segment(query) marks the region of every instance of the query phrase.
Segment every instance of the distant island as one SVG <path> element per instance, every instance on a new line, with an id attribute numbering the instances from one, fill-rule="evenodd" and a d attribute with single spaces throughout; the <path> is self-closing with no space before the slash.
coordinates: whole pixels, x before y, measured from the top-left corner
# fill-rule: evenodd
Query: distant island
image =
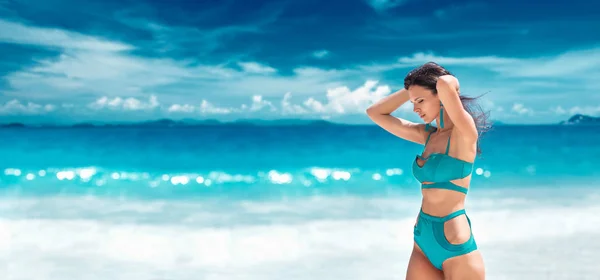
<path id="1" fill-rule="evenodd" d="M 595 117 L 579 114 L 577 114 L 565 121 L 562 121 L 558 124 L 565 125 L 600 125 L 600 117 Z"/>
<path id="2" fill-rule="evenodd" d="M 71 124 L 38 124 L 32 125 L 16 122 L 0 124 L 0 128 L 24 128 L 28 127 L 39 128 L 85 128 L 108 127 L 195 127 L 218 126 L 327 126 L 376 125 L 372 123 L 362 124 L 341 123 L 318 119 L 276 119 L 272 120 L 256 119 L 241 119 L 227 122 L 214 119 L 207 119 L 203 120 L 193 119 L 183 119 L 179 120 L 167 119 L 158 119 L 154 120 L 135 122 L 114 122 L 110 123 L 92 122 L 86 122 Z M 576 114 L 567 120 L 552 125 L 600 125 L 600 117 L 594 117 L 580 114 Z M 493 121 L 491 126 L 509 126 L 511 125 L 498 121 Z"/>
<path id="3" fill-rule="evenodd" d="M 0 127 L 9 128 L 38 127 L 62 127 L 83 128 L 106 127 L 187 127 L 210 126 L 279 126 L 302 125 L 309 125 L 313 126 L 318 125 L 345 125 L 341 123 L 335 123 L 324 120 L 283 119 L 270 120 L 254 119 L 244 119 L 228 122 L 224 122 L 213 119 L 202 120 L 190 119 L 175 120 L 169 119 L 160 119 L 156 120 L 137 122 L 109 123 L 96 123 L 88 122 L 63 125 L 55 124 L 46 124 L 28 125 L 16 122 L 4 124 L 1 124 Z"/>

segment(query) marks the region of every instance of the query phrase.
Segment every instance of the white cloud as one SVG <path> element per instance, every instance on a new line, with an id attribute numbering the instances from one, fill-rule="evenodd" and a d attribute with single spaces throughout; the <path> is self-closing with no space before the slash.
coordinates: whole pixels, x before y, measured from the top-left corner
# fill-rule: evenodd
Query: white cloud
<path id="1" fill-rule="evenodd" d="M 231 98 L 246 98 L 252 95 L 260 95 L 266 98 L 282 98 L 282 93 L 289 92 L 293 92 L 295 96 L 313 96 L 330 88 L 342 86 L 345 82 L 353 80 L 362 79 L 363 72 L 350 69 L 346 70 L 330 69 L 324 69 L 313 67 L 300 67 L 293 69 L 293 75 L 236 75 L 228 79 L 224 79 L 203 84 L 205 87 L 217 92 L 225 92 Z"/>
<path id="2" fill-rule="evenodd" d="M 314 51 L 312 55 L 316 58 L 324 58 L 326 57 L 331 53 L 327 50 L 316 50 L 318 51 Z"/>
<path id="3" fill-rule="evenodd" d="M 44 105 L 31 102 L 25 102 L 14 100 L 0 106 L 0 114 L 4 116 L 28 114 L 29 115 L 43 115 L 53 111 L 54 116 L 68 116 L 70 120 L 82 116 L 92 120 L 101 120 L 107 113 L 120 118 L 134 118 L 141 119 L 165 117 L 222 117 L 226 119 L 245 118 L 275 118 L 284 116 L 347 120 L 361 121 L 366 108 L 391 93 L 389 86 L 380 84 L 376 81 L 370 79 L 360 86 L 354 89 L 344 86 L 329 89 L 321 96 L 292 96 L 292 92 L 286 92 L 279 100 L 272 98 L 267 99 L 259 95 L 254 95 L 248 101 L 238 105 L 226 105 L 219 102 L 213 102 L 203 99 L 198 103 L 171 104 L 160 102 L 156 96 L 152 96 L 147 100 L 131 97 L 102 97 L 84 107 L 70 103 L 48 104 Z M 545 122 L 560 121 L 565 114 L 577 114 L 596 115 L 600 114 L 600 106 L 574 106 L 567 108 L 560 106 L 555 106 L 545 110 L 532 108 L 520 102 L 504 107 L 484 98 L 481 104 L 486 111 L 491 110 L 493 119 L 502 121 L 534 123 L 540 121 Z M 396 111 L 404 117 L 411 118 L 412 105 L 407 103 Z"/>
<path id="4" fill-rule="evenodd" d="M 167 111 L 169 112 L 186 113 L 191 113 L 195 111 L 195 107 L 193 105 L 187 104 L 172 104 L 172 105 L 168 107 Z"/>
<path id="5" fill-rule="evenodd" d="M 0 41 L 18 44 L 35 44 L 60 48 L 62 52 L 58 57 L 37 59 L 34 65 L 6 75 L 5 79 L 12 88 L 4 93 L 9 96 L 21 96 L 26 92 L 29 98 L 52 99 L 58 97 L 64 98 L 72 96 L 94 94 L 101 96 L 137 95 L 142 96 L 147 95 L 157 86 L 173 85 L 183 82 L 187 84 L 189 91 L 196 91 L 200 86 L 214 84 L 226 79 L 235 79 L 244 76 L 246 72 L 237 70 L 220 65 L 211 65 L 199 64 L 195 61 L 158 58 L 149 58 L 132 55 L 121 51 L 132 47 L 101 38 L 69 31 L 32 26 L 0 20 Z M 241 64 L 245 71 L 264 73 L 275 70 L 255 62 Z"/>
<path id="6" fill-rule="evenodd" d="M 193 112 L 198 111 L 207 114 L 253 113 L 261 112 L 283 116 L 284 115 L 304 115 L 325 116 L 355 114 L 363 114 L 367 107 L 390 93 L 390 87 L 383 85 L 377 86 L 378 81 L 368 81 L 353 91 L 346 86 L 329 89 L 323 98 L 315 97 L 310 97 L 296 103 L 292 102 L 292 92 L 286 92 L 281 100 L 279 108 L 271 101 L 265 100 L 261 95 L 253 95 L 249 105 L 243 103 L 239 108 L 231 107 L 221 107 L 204 100 L 198 109 L 192 105 L 187 104 L 183 105 L 179 104 L 174 104 L 169 107 L 168 111 L 173 112 Z"/>
<path id="7" fill-rule="evenodd" d="M 59 29 L 42 27 L 33 27 L 18 23 L 0 19 L 0 42 L 33 45 L 71 49 L 89 50 L 98 51 L 122 51 L 134 49 L 132 46 L 118 42 L 114 42 Z"/>
<path id="8" fill-rule="evenodd" d="M 542 57 L 527 59 L 523 59 L 514 64 L 492 67 L 492 69 L 501 73 L 507 76 L 524 77 L 557 78 L 589 79 L 593 76 L 595 78 L 600 72 L 600 48 L 571 50 L 555 56 Z"/>
<path id="9" fill-rule="evenodd" d="M 227 107 L 223 107 L 217 106 L 207 100 L 203 99 L 199 105 L 189 104 L 173 104 L 167 107 L 166 108 L 167 113 L 186 114 L 214 115 L 224 115 L 242 111 L 240 108 Z M 246 105 L 242 105 L 241 107 L 246 107 Z"/>
<path id="10" fill-rule="evenodd" d="M 560 115 L 565 114 L 568 112 L 563 108 L 561 107 L 563 106 L 556 106 L 558 107 L 554 107 L 550 109 L 550 111 Z"/>
<path id="11" fill-rule="evenodd" d="M 292 96 L 291 92 L 286 92 L 281 102 L 281 114 L 284 115 L 301 115 L 309 113 L 308 109 L 298 104 L 293 104 L 291 101 Z"/>
<path id="12" fill-rule="evenodd" d="M 450 57 L 438 56 L 432 53 L 417 52 L 411 56 L 407 57 L 400 57 L 397 61 L 401 64 L 398 66 L 415 66 L 423 64 L 432 61 L 444 66 L 447 65 L 476 66 L 504 65 L 508 64 L 519 63 L 520 61 L 519 59 L 511 58 L 506 58 L 495 56 L 460 57 Z"/>
<path id="13" fill-rule="evenodd" d="M 559 115 L 563 115 L 567 114 L 572 115 L 577 114 L 590 115 L 595 116 L 600 114 L 600 105 L 596 106 L 574 106 L 570 108 L 566 109 L 565 109 L 561 106 L 552 107 L 550 110 L 552 112 Z"/>
<path id="14" fill-rule="evenodd" d="M 376 86 L 378 82 L 376 81 L 368 81 L 360 87 L 352 91 L 347 87 L 340 87 L 327 90 L 326 98 L 326 102 L 319 101 L 312 97 L 305 101 L 304 105 L 309 108 L 314 112 L 328 114 L 363 114 L 367 107 L 389 94 L 391 90 L 388 86 Z"/>
<path id="15" fill-rule="evenodd" d="M 264 31 L 264 27 L 277 21 L 286 7 L 279 2 L 275 2 L 262 6 L 259 10 L 255 10 L 257 16 L 254 18 L 245 18 L 241 24 L 229 23 L 222 26 L 213 26 L 206 28 L 199 27 L 198 25 L 188 26 L 177 25 L 173 26 L 166 25 L 153 19 L 138 16 L 141 14 L 147 14 L 148 8 L 145 4 L 141 4 L 119 10 L 112 15 L 114 19 L 123 24 L 136 29 L 140 29 L 151 33 L 153 38 L 150 46 L 154 51 L 165 53 L 188 51 L 189 46 L 192 46 L 194 53 L 199 56 L 209 55 L 214 51 L 219 49 L 225 41 L 235 40 L 237 35 L 244 34 L 257 34 Z M 221 4 L 194 11 L 193 18 L 211 18 L 225 11 L 230 4 L 222 3 Z"/>
<path id="16" fill-rule="evenodd" d="M 267 74 L 274 73 L 277 71 L 276 69 L 266 65 L 261 64 L 257 62 L 238 62 L 238 64 L 242 69 L 245 72 L 250 73 Z"/>
<path id="17" fill-rule="evenodd" d="M 127 96 L 142 98 L 157 91 L 168 91 L 170 95 L 160 95 L 162 100 L 192 95 L 213 100 L 215 96 L 224 92 L 233 99 L 250 95 L 260 95 L 266 97 L 280 97 L 283 92 L 294 91 L 295 95 L 313 95 L 327 88 L 340 86 L 342 81 L 360 77 L 361 72 L 354 70 L 327 70 L 311 67 L 299 67 L 294 70 L 294 74 L 287 76 L 277 75 L 277 69 L 256 61 L 237 63 L 241 70 L 227 67 L 228 63 L 209 65 L 200 64 L 192 60 L 177 60 L 162 58 L 148 58 L 117 51 L 119 48 L 96 48 L 84 49 L 67 47 L 71 45 L 77 45 L 88 40 L 110 45 L 110 41 L 69 31 L 60 31 L 69 43 L 60 46 L 64 47 L 62 55 L 52 58 L 38 59 L 34 65 L 6 75 L 5 79 L 11 88 L 3 93 L 7 96 L 12 97 L 22 96 L 27 93 L 28 98 L 40 100 L 75 99 L 91 95 L 110 97 Z M 30 36 L 51 37 L 52 30 L 19 24 L 24 29 L 22 38 L 15 43 L 21 43 L 33 40 Z"/>
<path id="18" fill-rule="evenodd" d="M 233 107 L 221 107 L 207 101 L 203 100 L 199 108 L 188 104 L 175 104 L 170 106 L 168 111 L 173 112 L 193 112 L 197 111 L 208 114 L 252 113 L 263 112 L 261 113 L 280 115 L 306 115 L 323 116 L 357 114 L 363 114 L 367 107 L 376 102 L 390 93 L 390 87 L 383 85 L 377 86 L 378 82 L 369 80 L 355 90 L 351 90 L 345 86 L 329 89 L 323 98 L 317 97 L 309 97 L 302 101 L 292 102 L 292 92 L 286 92 L 282 98 L 278 108 L 273 102 L 264 99 L 263 96 L 257 95 L 252 96 L 250 105 L 242 104 L 239 108 Z"/>
<path id="19" fill-rule="evenodd" d="M 109 47 L 116 44 L 111 41 L 74 32 L 26 25 L 12 22 L 2 21 L 3 23 L 18 26 L 22 30 L 20 38 L 6 31 L 0 31 L 14 43 L 22 44 L 49 37 L 48 42 L 61 41 L 62 54 L 56 57 L 37 59 L 34 65 L 6 75 L 5 79 L 11 88 L 3 93 L 9 97 L 23 96 L 26 92 L 28 98 L 49 101 L 49 100 L 87 98 L 90 94 L 110 98 L 125 96 L 143 98 L 156 91 L 169 92 L 169 95 L 161 95 L 161 100 L 179 100 L 184 96 L 199 96 L 213 100 L 215 96 L 224 92 L 230 97 L 235 98 L 257 95 L 265 97 L 280 97 L 283 92 L 294 92 L 294 95 L 310 96 L 325 89 L 339 86 L 345 81 L 360 78 L 364 73 L 358 69 L 354 70 L 325 69 L 301 66 L 293 70 L 293 75 L 277 75 L 277 69 L 257 61 L 247 61 L 237 63 L 241 70 L 227 67 L 228 63 L 209 65 L 199 64 L 193 60 L 179 60 L 142 57 L 119 51 L 126 48 Z M 161 32 L 174 28 L 151 25 L 153 29 Z M 90 44 L 85 42 L 98 42 L 100 47 L 82 48 Z"/>
<path id="20" fill-rule="evenodd" d="M 590 48 L 588 49 L 572 49 L 556 55 L 551 55 L 528 58 L 521 58 L 501 57 L 493 55 L 485 56 L 459 57 L 439 56 L 432 53 L 418 52 L 410 56 L 400 57 L 397 64 L 384 64 L 371 66 L 386 70 L 396 68 L 416 66 L 427 62 L 432 61 L 444 66 L 476 67 L 494 71 L 506 77 L 549 78 L 571 79 L 590 79 L 592 74 L 600 74 L 600 48 Z M 586 72 L 586 76 L 581 74 Z"/>
<path id="21" fill-rule="evenodd" d="M 95 110 L 107 109 L 114 110 L 134 111 L 145 110 L 151 110 L 159 107 L 160 105 L 155 95 L 151 95 L 147 103 L 135 98 L 131 97 L 127 98 L 123 98 L 119 97 L 111 98 L 105 96 L 98 99 L 92 103 L 88 104 L 88 107 Z"/>
<path id="22" fill-rule="evenodd" d="M 576 106 L 572 107 L 569 111 L 572 113 L 570 114 L 581 114 L 592 115 L 596 116 L 600 114 L 600 105 L 596 106 L 582 106 L 584 107 Z"/>
<path id="23" fill-rule="evenodd" d="M 215 105 L 204 98 L 198 106 L 191 104 L 172 104 L 167 108 L 167 112 L 172 113 L 199 113 L 205 115 L 209 115 L 213 114 L 217 115 L 241 113 L 252 113 L 265 112 L 269 113 L 278 112 L 279 110 L 271 101 L 265 100 L 259 95 L 253 95 L 250 104 L 242 104 L 238 107 L 224 106 Z"/>
<path id="24" fill-rule="evenodd" d="M 55 59 L 45 59 L 38 62 L 38 64 L 22 71 L 11 73 L 6 76 L 6 80 L 16 92 L 29 92 L 39 97 L 48 97 L 67 94 L 74 95 L 93 93 L 101 95 L 112 96 L 123 94 L 142 93 L 156 86 L 173 84 L 185 80 L 204 79 L 208 80 L 223 79 L 237 74 L 235 70 L 229 69 L 219 66 L 202 65 L 188 66 L 188 62 L 180 62 L 169 59 L 152 59 L 130 56 L 125 54 L 110 52 L 76 51 L 67 51 Z"/>
<path id="25" fill-rule="evenodd" d="M 346 69 L 326 69 L 300 65 L 289 75 L 280 74 L 280 70 L 258 61 L 236 62 L 236 57 L 223 64 L 210 65 L 198 64 L 198 61 L 151 58 L 136 56 L 122 51 L 134 47 L 109 40 L 69 31 L 31 26 L 0 19 L 0 27 L 16 27 L 20 34 L 14 34 L 14 30 L 0 29 L 0 41 L 21 44 L 34 44 L 64 49 L 62 54 L 54 58 L 38 59 L 33 66 L 4 76 L 11 89 L 3 92 L 3 99 L 24 96 L 34 102 L 60 104 L 66 99 L 73 105 L 90 96 L 100 99 L 93 103 L 93 107 L 117 110 L 141 111 L 159 108 L 166 113 L 217 114 L 253 113 L 288 115 L 339 115 L 363 112 L 364 108 L 390 91 L 386 86 L 376 86 L 377 82 L 368 82 L 353 91 L 345 86 L 351 81 L 364 81 L 366 77 L 381 81 L 380 73 L 397 69 L 407 69 L 431 61 L 468 71 L 460 83 L 468 87 L 470 78 L 478 88 L 467 92 L 483 93 L 491 90 L 497 101 L 504 100 L 505 115 L 513 114 L 527 117 L 534 113 L 538 116 L 556 100 L 562 91 L 565 96 L 573 92 L 598 90 L 597 76 L 600 72 L 600 48 L 572 50 L 553 56 L 542 56 L 529 59 L 491 55 L 475 56 L 443 56 L 425 52 L 419 52 L 399 58 L 389 63 L 359 65 Z M 564 111 L 593 112 L 595 107 L 573 107 Z M 151 26 L 157 33 L 175 29 L 169 27 Z M 325 49 L 312 53 L 315 57 L 330 55 Z M 230 104 L 241 98 L 251 101 L 239 106 Z M 204 101 L 192 103 L 184 98 L 191 97 Z M 145 99 L 155 94 L 157 104 Z M 480 79 L 482 73 L 489 75 L 487 80 Z M 538 94 L 541 86 L 548 95 Z M 67 109 L 60 105 L 54 105 L 56 110 Z M 513 100 L 519 100 L 520 105 L 512 106 Z M 500 112 L 503 107 L 497 105 L 494 109 Z M 523 102 L 535 107 L 530 108 L 523 106 Z M 225 107 L 221 101 L 230 102 Z M 407 111 L 411 106 L 403 106 Z"/>
<path id="26" fill-rule="evenodd" d="M 531 108 L 525 107 L 525 105 L 521 103 L 514 103 L 512 107 L 512 111 L 518 114 L 523 115 L 527 114 L 529 115 L 533 114 L 533 110 Z"/>
<path id="27" fill-rule="evenodd" d="M 407 0 L 367 0 L 367 3 L 376 10 L 378 11 L 382 11 L 399 6 L 407 2 Z"/>
<path id="28" fill-rule="evenodd" d="M 276 109 L 270 101 L 263 100 L 262 96 L 258 95 L 254 95 L 252 98 L 252 103 L 249 109 L 252 112 L 260 111 L 264 108 L 270 108 L 271 111 L 276 111 Z"/>
<path id="29" fill-rule="evenodd" d="M 56 106 L 51 104 L 46 104 L 44 105 L 31 102 L 27 102 L 25 105 L 18 100 L 14 99 L 0 105 L 0 114 L 5 115 L 22 115 L 20 114 L 28 115 L 32 115 L 43 114 L 54 111 L 56 108 Z"/>
<path id="30" fill-rule="evenodd" d="M 66 104 L 54 105 L 49 104 L 44 106 L 30 102 L 26 105 L 21 104 L 18 100 L 11 101 L 0 107 L 0 111 L 6 114 L 14 114 L 19 112 L 40 113 L 48 111 L 59 111 L 77 114 L 83 112 L 90 113 L 86 108 L 98 113 L 108 110 L 114 112 L 160 112 L 166 114 L 189 114 L 212 115 L 237 114 L 251 114 L 265 116 L 273 116 L 298 115 L 327 117 L 359 114 L 363 114 L 367 107 L 378 101 L 390 93 L 390 86 L 378 85 L 378 81 L 370 80 L 353 90 L 345 86 L 328 89 L 324 96 L 302 97 L 293 100 L 291 91 L 285 93 L 278 104 L 259 95 L 252 96 L 249 103 L 242 104 L 237 107 L 219 105 L 204 99 L 198 104 L 171 104 L 160 102 L 156 95 L 151 95 L 146 101 L 135 97 L 115 97 L 103 96 L 90 103 L 84 108 L 70 103 Z"/>
<path id="31" fill-rule="evenodd" d="M 208 100 L 203 100 L 199 108 L 199 111 L 203 114 L 228 114 L 237 111 L 236 109 L 230 108 L 226 108 L 218 107 L 207 101 Z"/>
<path id="32" fill-rule="evenodd" d="M 499 65 L 509 65 L 517 63 L 521 63 L 521 59 L 511 58 L 506 58 L 492 55 L 486 56 L 462 57 L 453 57 L 436 55 L 432 52 L 417 52 L 409 56 L 403 56 L 396 59 L 396 61 L 390 62 L 365 64 L 357 66 L 357 69 L 370 72 L 383 72 L 398 69 L 411 69 L 428 62 L 434 62 L 446 67 L 469 67 L 489 69 Z"/>

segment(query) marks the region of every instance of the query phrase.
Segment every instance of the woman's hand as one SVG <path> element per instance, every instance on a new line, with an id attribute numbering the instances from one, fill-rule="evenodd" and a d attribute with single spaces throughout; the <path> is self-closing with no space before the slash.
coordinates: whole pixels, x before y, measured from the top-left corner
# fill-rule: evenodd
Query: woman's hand
<path id="1" fill-rule="evenodd" d="M 440 87 L 450 87 L 454 88 L 457 94 L 459 94 L 459 82 L 457 78 L 452 75 L 444 75 L 439 77 L 437 82 L 436 87 L 439 93 Z"/>

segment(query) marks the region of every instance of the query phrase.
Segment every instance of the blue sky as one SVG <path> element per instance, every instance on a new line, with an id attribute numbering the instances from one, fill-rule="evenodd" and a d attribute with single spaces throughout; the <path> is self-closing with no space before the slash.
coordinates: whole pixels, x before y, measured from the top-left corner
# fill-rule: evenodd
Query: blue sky
<path id="1" fill-rule="evenodd" d="M 368 122 L 363 112 L 369 105 L 401 87 L 404 75 L 411 69 L 428 61 L 435 61 L 446 67 L 459 78 L 463 94 L 473 96 L 488 93 L 479 101 L 493 119 L 510 123 L 555 123 L 577 113 L 600 115 L 600 39 L 596 35 L 600 26 L 600 4 L 581 0 L 573 0 L 559 4 L 518 3 L 514 0 L 481 2 L 473 1 L 358 0 L 306 1 L 148 1 L 0 0 L 0 121 L 50 122 L 111 121 L 169 118 L 186 118 L 231 120 L 241 118 L 316 118 L 342 122 Z M 417 121 L 408 104 L 394 114 Z"/>

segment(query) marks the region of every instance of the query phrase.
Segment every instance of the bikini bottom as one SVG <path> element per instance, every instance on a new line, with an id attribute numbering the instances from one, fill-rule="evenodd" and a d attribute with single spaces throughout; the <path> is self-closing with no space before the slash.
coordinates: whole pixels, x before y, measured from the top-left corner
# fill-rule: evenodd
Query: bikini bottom
<path id="1" fill-rule="evenodd" d="M 471 230 L 471 222 L 464 209 L 461 209 L 443 217 L 433 216 L 425 213 L 421 210 L 419 214 L 417 222 L 414 228 L 414 240 L 432 264 L 437 269 L 442 270 L 442 265 L 444 261 L 450 258 L 466 254 L 471 252 L 477 249 L 477 245 Z M 444 233 L 444 223 L 461 215 L 466 215 L 471 233 L 469 240 L 461 244 L 451 244 L 447 239 Z"/>

